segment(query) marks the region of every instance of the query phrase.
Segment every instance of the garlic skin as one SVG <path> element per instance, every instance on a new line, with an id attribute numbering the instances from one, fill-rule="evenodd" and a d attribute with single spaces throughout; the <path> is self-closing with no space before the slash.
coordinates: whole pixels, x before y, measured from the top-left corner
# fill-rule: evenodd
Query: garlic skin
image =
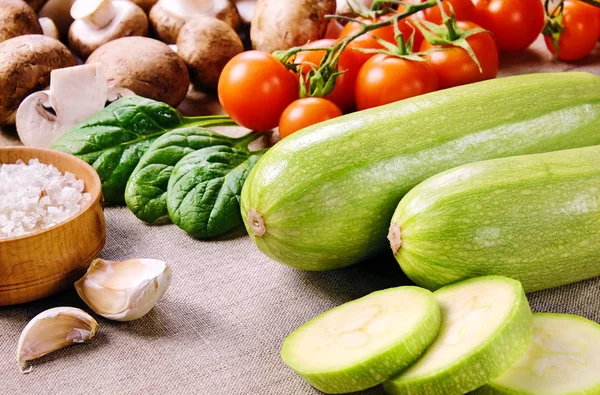
<path id="1" fill-rule="evenodd" d="M 124 261 L 111 261 L 95 259 L 84 276 L 75 283 L 75 288 L 81 299 L 96 313 L 108 319 L 118 321 L 130 321 L 140 318 L 149 312 L 160 298 L 164 295 L 170 284 L 172 276 L 171 268 L 163 261 L 151 259 L 136 259 Z"/>
<path id="2" fill-rule="evenodd" d="M 80 309 L 71 307 L 58 307 L 44 311 L 33 318 L 22 331 L 18 344 L 17 355 L 17 360 L 24 374 L 32 370 L 26 368 L 27 362 L 38 358 L 49 353 L 69 346 L 75 343 L 82 343 L 92 338 L 96 333 L 98 326 L 97 321 L 84 311 Z"/>

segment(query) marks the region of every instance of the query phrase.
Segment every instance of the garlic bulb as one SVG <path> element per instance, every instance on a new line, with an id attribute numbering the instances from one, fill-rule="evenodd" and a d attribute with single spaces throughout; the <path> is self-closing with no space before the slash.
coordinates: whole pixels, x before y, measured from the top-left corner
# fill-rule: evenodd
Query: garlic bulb
<path id="1" fill-rule="evenodd" d="M 39 314 L 30 321 L 23 330 L 18 343 L 17 360 L 24 373 L 28 373 L 32 369 L 25 369 L 27 361 L 33 360 L 56 350 L 67 347 L 75 343 L 82 343 L 92 338 L 96 333 L 98 326 L 97 321 L 84 311 L 76 308 L 68 307 L 57 307 L 45 311 Z"/>
<path id="2" fill-rule="evenodd" d="M 83 301 L 96 313 L 108 319 L 119 321 L 129 321 L 137 319 L 149 312 L 166 291 L 170 283 L 172 275 L 170 267 L 164 261 L 149 259 L 138 259 L 123 261 L 108 261 L 97 258 L 91 265 L 85 275 L 75 283 L 75 289 Z"/>

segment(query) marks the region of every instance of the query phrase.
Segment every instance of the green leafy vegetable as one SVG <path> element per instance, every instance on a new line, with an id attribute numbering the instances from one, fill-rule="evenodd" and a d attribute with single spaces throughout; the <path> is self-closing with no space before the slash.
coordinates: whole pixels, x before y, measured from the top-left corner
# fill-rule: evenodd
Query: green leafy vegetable
<path id="1" fill-rule="evenodd" d="M 125 201 L 130 210 L 140 219 L 149 223 L 160 222 L 168 218 L 168 213 L 166 201 L 168 183 L 175 165 L 188 154 L 203 148 L 213 146 L 227 146 L 245 149 L 249 143 L 257 138 L 255 133 L 238 139 L 231 138 L 194 126 L 174 130 L 166 133 L 154 141 L 142 157 L 133 172 L 127 184 L 125 192 Z"/>
<path id="2" fill-rule="evenodd" d="M 185 127 L 203 127 L 235 125 L 229 117 L 219 116 L 186 118 L 167 104 L 140 97 L 130 97 L 117 100 L 87 120 L 67 132 L 56 141 L 52 148 L 78 156 L 95 168 L 101 179 L 106 204 L 124 204 L 124 192 L 128 179 L 144 153 L 158 137 L 173 129 Z"/>
<path id="3" fill-rule="evenodd" d="M 193 237 L 203 239 L 219 236 L 241 225 L 242 221 L 239 205 L 240 194 L 243 184 L 252 168 L 264 152 L 252 152 L 226 146 L 212 146 L 190 153 L 177 163 L 168 182 L 167 197 L 167 206 L 170 218 L 174 223 Z"/>

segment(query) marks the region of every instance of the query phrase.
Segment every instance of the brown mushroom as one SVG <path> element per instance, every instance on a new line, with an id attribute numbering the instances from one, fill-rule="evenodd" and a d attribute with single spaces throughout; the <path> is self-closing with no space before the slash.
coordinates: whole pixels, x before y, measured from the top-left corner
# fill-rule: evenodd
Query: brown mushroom
<path id="1" fill-rule="evenodd" d="M 132 36 L 145 36 L 148 32 L 148 19 L 143 10 L 132 2 L 121 0 L 76 0 L 71 9 L 71 16 L 75 19 L 69 29 L 69 45 L 72 51 L 80 57 L 85 59 L 95 50 L 103 44 L 121 37 Z"/>
<path id="2" fill-rule="evenodd" d="M 39 11 L 42 7 L 48 0 L 25 0 L 30 7 L 35 11 Z"/>
<path id="3" fill-rule="evenodd" d="M 203 16 L 210 16 L 225 21 L 236 31 L 240 24 L 240 16 L 234 3 L 230 0 L 159 0 L 155 6 L 151 9 L 149 16 L 152 28 L 160 40 L 173 45 L 177 40 L 179 32 L 186 22 L 196 17 Z"/>
<path id="4" fill-rule="evenodd" d="M 14 37 L 30 34 L 42 34 L 42 29 L 38 21 L 36 13 L 28 4 L 21 0 L 0 0 L 0 42 L 7 40 Z"/>
<path id="5" fill-rule="evenodd" d="M 177 52 L 188 66 L 191 80 L 196 86 L 213 89 L 217 88 L 219 77 L 226 64 L 235 56 L 244 50 L 242 42 L 236 32 L 226 23 L 218 19 L 210 17 L 197 17 L 186 23 L 179 33 L 177 44 Z"/>
<path id="6" fill-rule="evenodd" d="M 73 20 L 70 14 L 70 9 L 75 0 L 48 0 L 47 3 L 42 6 L 38 13 L 39 17 L 46 17 L 51 19 L 55 24 L 60 34 L 61 39 L 66 42 L 69 28 Z"/>
<path id="7" fill-rule="evenodd" d="M 42 89 L 49 84 L 51 70 L 75 65 L 75 59 L 67 47 L 57 40 L 43 35 L 25 35 L 10 39 L 0 43 L 0 125 L 14 123 L 15 113 L 21 101 L 34 92 Z"/>
<path id="8" fill-rule="evenodd" d="M 157 40 L 145 37 L 124 37 L 104 44 L 91 54 L 86 63 L 101 63 L 104 67 L 105 73 L 109 84 L 129 89 L 138 95 L 167 103 L 172 106 L 176 106 L 185 98 L 189 85 L 189 74 L 185 62 L 167 45 Z"/>

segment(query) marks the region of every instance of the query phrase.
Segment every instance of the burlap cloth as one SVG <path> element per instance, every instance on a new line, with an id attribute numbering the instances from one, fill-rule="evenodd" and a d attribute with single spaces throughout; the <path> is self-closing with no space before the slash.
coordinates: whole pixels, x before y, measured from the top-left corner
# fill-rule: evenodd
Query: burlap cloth
<path id="1" fill-rule="evenodd" d="M 222 239 L 208 242 L 194 240 L 173 225 L 157 227 L 145 226 L 125 208 L 108 208 L 106 212 L 108 240 L 101 257 L 116 260 L 140 257 L 163 259 L 172 265 L 174 276 L 168 293 L 147 316 L 130 323 L 116 323 L 97 317 L 100 323 L 98 334 L 90 343 L 76 346 L 50 354 L 34 364 L 32 373 L 23 376 L 14 360 L 20 332 L 30 319 L 43 310 L 57 306 L 73 306 L 87 309 L 73 291 L 30 304 L 0 309 L 0 394 L 208 394 L 212 395 L 255 394 L 314 394 L 318 393 L 287 368 L 279 357 L 280 344 L 288 333 L 320 312 L 376 290 L 408 283 L 391 256 L 385 255 L 351 268 L 323 273 L 301 272 L 274 262 L 262 255 L 243 231 Z M 528 295 L 534 311 L 573 313 L 600 322 L 600 277 L 576 284 Z M 600 53 L 576 65 L 553 64 L 539 40 L 531 51 L 503 59 L 501 75 L 546 71 L 566 71 L 576 69 L 600 72 Z M 0 134 L 0 145 L 15 144 L 14 134 Z M 364 394 L 380 394 L 383 390 L 376 388 Z"/>

